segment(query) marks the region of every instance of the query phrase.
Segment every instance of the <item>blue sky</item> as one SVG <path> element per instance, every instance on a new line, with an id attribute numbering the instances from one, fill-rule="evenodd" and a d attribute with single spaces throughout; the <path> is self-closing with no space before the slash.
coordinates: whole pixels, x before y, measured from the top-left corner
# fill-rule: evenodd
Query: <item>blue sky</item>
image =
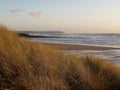
<path id="1" fill-rule="evenodd" d="M 66 32 L 70 32 L 89 33 L 120 33 L 120 0 L 0 0 L 0 24 L 2 24 L 11 28 L 15 30 L 36 30 L 40 31 L 47 30 L 60 30 Z"/>

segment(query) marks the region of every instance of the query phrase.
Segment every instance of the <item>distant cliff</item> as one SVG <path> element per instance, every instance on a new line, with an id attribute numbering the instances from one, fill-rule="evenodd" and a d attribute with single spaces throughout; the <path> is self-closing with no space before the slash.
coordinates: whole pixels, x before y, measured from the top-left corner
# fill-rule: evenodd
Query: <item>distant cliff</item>
<path id="1" fill-rule="evenodd" d="M 50 33 L 57 34 L 61 34 L 65 32 L 59 31 L 17 31 L 17 33 L 34 33 L 32 34 L 37 33 Z"/>
<path id="2" fill-rule="evenodd" d="M 17 31 L 18 35 L 22 37 L 31 38 L 59 38 L 61 37 L 54 36 L 40 35 L 34 35 L 38 33 L 43 34 L 63 34 L 65 32 L 59 31 Z"/>

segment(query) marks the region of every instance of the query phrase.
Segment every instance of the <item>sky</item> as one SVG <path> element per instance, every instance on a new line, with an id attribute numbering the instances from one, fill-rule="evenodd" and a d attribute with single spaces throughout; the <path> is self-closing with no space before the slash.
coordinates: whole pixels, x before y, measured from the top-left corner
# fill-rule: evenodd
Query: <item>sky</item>
<path id="1" fill-rule="evenodd" d="M 38 31 L 62 31 L 72 33 L 120 33 L 120 0 L 0 0 L 0 24 L 4 25 L 14 30 L 18 30 L 33 31 L 31 30 Z"/>

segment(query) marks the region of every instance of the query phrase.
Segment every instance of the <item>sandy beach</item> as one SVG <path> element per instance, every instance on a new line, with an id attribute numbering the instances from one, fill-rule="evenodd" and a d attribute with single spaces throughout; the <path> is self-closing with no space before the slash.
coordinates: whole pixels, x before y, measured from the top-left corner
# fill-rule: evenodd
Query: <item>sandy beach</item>
<path id="1" fill-rule="evenodd" d="M 116 49 L 120 49 L 120 48 L 114 47 L 110 46 L 112 47 L 108 46 L 103 46 L 89 45 L 79 45 L 71 44 L 67 44 L 53 43 L 39 42 L 33 42 L 36 44 L 43 44 L 47 46 L 49 46 L 53 48 L 56 48 L 62 50 L 109 50 Z"/>

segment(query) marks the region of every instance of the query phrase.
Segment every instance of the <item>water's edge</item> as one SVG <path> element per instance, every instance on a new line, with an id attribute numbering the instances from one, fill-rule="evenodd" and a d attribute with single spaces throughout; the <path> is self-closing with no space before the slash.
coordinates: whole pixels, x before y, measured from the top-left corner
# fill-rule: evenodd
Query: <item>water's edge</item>
<path id="1" fill-rule="evenodd" d="M 117 49 L 113 50 L 68 50 L 70 51 L 63 50 L 62 52 L 66 53 L 64 54 L 69 54 L 82 55 L 88 55 L 86 54 L 92 55 L 99 56 L 97 57 L 103 58 L 110 61 L 111 62 L 115 63 L 115 64 L 120 66 L 120 50 L 115 50 Z"/>

